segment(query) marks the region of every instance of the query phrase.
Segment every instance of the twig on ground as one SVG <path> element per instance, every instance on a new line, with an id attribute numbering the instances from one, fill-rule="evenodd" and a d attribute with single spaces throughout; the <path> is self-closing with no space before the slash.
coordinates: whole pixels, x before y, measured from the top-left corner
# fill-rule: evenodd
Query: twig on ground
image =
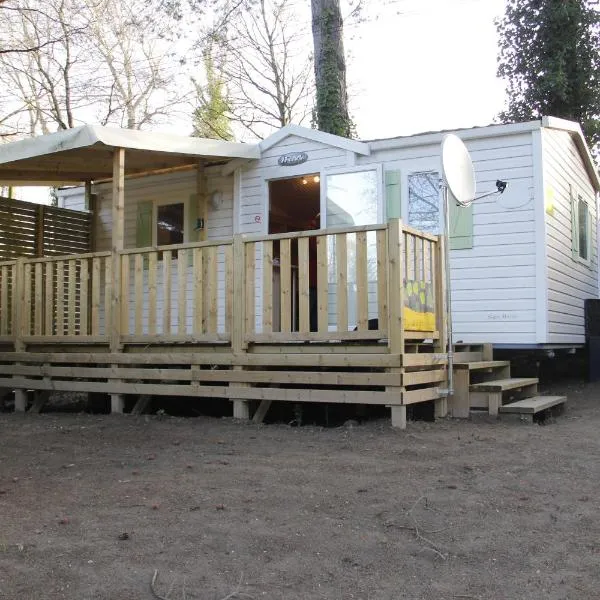
<path id="1" fill-rule="evenodd" d="M 241 598 L 243 597 L 251 599 L 253 597 L 248 594 L 244 593 L 240 591 L 242 585 L 243 575 L 241 572 L 239 581 L 237 587 L 229 594 L 220 600 L 230 600 L 234 598 Z"/>
<path id="2" fill-rule="evenodd" d="M 155 589 L 155 584 L 158 577 L 158 571 L 159 570 L 155 569 L 150 585 L 150 589 L 154 597 L 158 600 L 167 600 L 167 598 L 157 593 Z"/>
<path id="3" fill-rule="evenodd" d="M 251 599 L 254 598 L 250 595 L 240 591 L 241 589 L 243 577 L 243 573 L 241 573 L 239 581 L 237 587 L 229 594 L 220 600 L 231 600 L 234 598 L 247 598 Z M 163 596 L 158 593 L 155 588 L 155 585 L 158 578 L 158 571 L 156 568 L 150 583 L 150 589 L 153 596 L 158 600 L 168 600 L 168 596 L 171 591 L 173 586 L 171 586 L 171 590 L 168 592 L 167 596 Z M 185 587 L 185 579 L 184 577 L 183 590 L 183 600 L 187 599 L 186 598 Z"/>
<path id="4" fill-rule="evenodd" d="M 420 496 L 414 503 L 413 505 L 407 513 L 411 518 L 413 522 L 414 526 L 403 526 L 400 528 L 412 530 L 418 539 L 424 543 L 428 548 L 443 560 L 447 560 L 447 555 L 444 554 L 436 544 L 421 534 L 418 522 L 413 513 L 414 509 L 424 498 L 425 502 L 425 506 L 427 507 L 427 498 L 424 496 Z"/>

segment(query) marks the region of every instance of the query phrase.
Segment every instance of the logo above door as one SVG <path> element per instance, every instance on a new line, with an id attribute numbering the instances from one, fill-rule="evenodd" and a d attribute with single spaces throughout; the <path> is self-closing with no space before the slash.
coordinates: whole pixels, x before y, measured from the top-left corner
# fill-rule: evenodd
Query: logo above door
<path id="1" fill-rule="evenodd" d="M 279 157 L 278 162 L 279 166 L 293 166 L 301 164 L 308 160 L 308 154 L 305 152 L 292 152 L 283 155 Z"/>

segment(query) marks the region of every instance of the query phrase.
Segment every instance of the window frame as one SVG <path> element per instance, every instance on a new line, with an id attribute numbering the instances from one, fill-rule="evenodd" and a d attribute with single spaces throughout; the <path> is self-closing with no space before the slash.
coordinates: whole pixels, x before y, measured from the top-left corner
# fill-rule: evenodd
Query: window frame
<path id="1" fill-rule="evenodd" d="M 155 199 L 153 203 L 152 222 L 152 243 L 153 247 L 163 247 L 158 245 L 158 234 L 157 230 L 158 224 L 158 207 L 179 204 L 183 204 L 183 243 L 187 243 L 189 240 L 189 233 L 188 235 L 190 214 L 189 205 L 189 199 L 181 198 L 179 199 Z"/>

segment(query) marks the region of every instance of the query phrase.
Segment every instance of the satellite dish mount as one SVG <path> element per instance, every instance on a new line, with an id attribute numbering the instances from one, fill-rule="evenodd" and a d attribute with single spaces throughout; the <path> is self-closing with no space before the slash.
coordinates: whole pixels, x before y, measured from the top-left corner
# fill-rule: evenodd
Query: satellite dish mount
<path id="1" fill-rule="evenodd" d="M 470 155 L 466 147 L 460 138 L 452 133 L 445 136 L 442 142 L 442 177 L 441 186 L 443 199 L 445 250 L 447 329 L 448 383 L 448 389 L 444 391 L 448 396 L 454 394 L 453 381 L 453 337 L 452 324 L 450 256 L 450 204 L 451 200 L 462 206 L 469 206 L 475 198 L 476 183 L 474 169 Z"/>

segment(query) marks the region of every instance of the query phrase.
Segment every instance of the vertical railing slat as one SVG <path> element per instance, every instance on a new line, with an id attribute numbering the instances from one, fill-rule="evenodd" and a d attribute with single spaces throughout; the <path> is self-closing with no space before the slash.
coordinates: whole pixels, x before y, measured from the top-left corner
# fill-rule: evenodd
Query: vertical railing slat
<path id="1" fill-rule="evenodd" d="M 193 269 L 194 291 L 194 302 L 193 311 L 194 315 L 193 319 L 194 323 L 193 328 L 194 333 L 200 335 L 203 333 L 204 306 L 203 298 L 204 294 L 204 283 L 203 279 L 204 275 L 203 264 L 203 248 L 195 248 L 193 251 Z"/>
<path id="2" fill-rule="evenodd" d="M 378 312 L 378 329 L 383 330 L 387 329 L 388 315 L 386 256 L 387 248 L 386 230 L 380 230 L 376 232 L 377 272 L 377 290 Z"/>
<path id="3" fill-rule="evenodd" d="M 347 262 L 347 234 L 336 234 L 336 259 L 337 317 L 337 328 L 339 332 L 348 332 L 348 285 Z"/>
<path id="4" fill-rule="evenodd" d="M 129 300 L 130 278 L 130 254 L 123 254 L 121 258 L 121 304 L 120 327 L 121 335 L 127 335 L 129 332 Z"/>
<path id="5" fill-rule="evenodd" d="M 38 336 L 42 335 L 43 331 L 43 304 L 44 300 L 43 277 L 43 267 L 42 263 L 35 263 L 34 270 L 35 268 L 34 299 L 34 322 L 33 326 L 34 334 Z"/>
<path id="6" fill-rule="evenodd" d="M 205 287 L 204 308 L 205 332 L 211 334 L 216 333 L 217 327 L 218 305 L 217 307 L 218 297 L 218 291 L 216 246 L 210 246 L 205 249 L 204 271 Z"/>
<path id="7" fill-rule="evenodd" d="M 254 242 L 244 243 L 245 249 L 244 253 L 245 257 L 245 274 L 246 296 L 245 300 L 246 304 L 244 317 L 246 334 L 253 334 L 255 330 L 256 315 L 255 308 L 255 265 L 256 245 Z"/>
<path id="8" fill-rule="evenodd" d="M 178 334 L 182 335 L 186 333 L 187 329 L 187 277 L 188 255 L 188 251 L 184 250 L 178 250 L 177 261 L 178 291 L 178 310 L 177 314 L 178 322 Z"/>
<path id="9" fill-rule="evenodd" d="M 367 265 L 367 236 L 366 232 L 356 232 L 356 273 L 357 295 L 357 327 L 359 331 L 366 331 L 368 328 L 368 288 Z"/>
<path id="10" fill-rule="evenodd" d="M 328 262 L 327 241 L 327 236 L 320 234 L 317 238 L 317 300 L 318 322 L 318 332 L 328 332 Z"/>
<path id="11" fill-rule="evenodd" d="M 148 335 L 155 335 L 157 330 L 157 252 L 150 252 L 148 255 Z"/>
<path id="12" fill-rule="evenodd" d="M 24 269 L 24 304 L 23 335 L 31 335 L 31 323 L 32 315 L 31 298 L 32 276 L 31 271 L 32 271 L 30 263 L 26 263 Z"/>
<path id="13" fill-rule="evenodd" d="M 224 290 L 225 300 L 225 313 L 224 328 L 226 333 L 231 333 L 232 329 L 233 299 L 233 246 L 230 244 L 226 245 L 224 250 L 225 270 Z"/>
<path id="14" fill-rule="evenodd" d="M 0 335 L 9 335 L 9 330 L 8 324 L 9 322 L 9 278 L 9 266 L 1 266 L 0 273 Z"/>
<path id="15" fill-rule="evenodd" d="M 169 250 L 162 252 L 163 278 L 163 320 L 162 331 L 163 335 L 171 335 L 171 305 L 172 283 L 172 252 Z"/>
<path id="16" fill-rule="evenodd" d="M 65 293 L 64 284 L 65 268 L 64 261 L 57 261 L 57 267 L 56 302 L 57 306 L 56 311 L 56 335 L 63 336 L 65 333 L 65 313 L 64 309 Z"/>
<path id="17" fill-rule="evenodd" d="M 308 333 L 310 330 L 310 251 L 309 244 L 314 238 L 303 237 L 298 239 L 298 287 L 299 309 L 299 333 Z"/>
<path id="18" fill-rule="evenodd" d="M 80 261 L 80 295 L 79 299 L 80 305 L 80 322 L 79 335 L 87 335 L 89 325 L 88 321 L 89 313 L 89 266 L 88 259 L 85 258 Z"/>
<path id="19" fill-rule="evenodd" d="M 68 335 L 75 335 L 77 326 L 77 305 L 76 301 L 77 283 L 76 271 L 77 263 L 76 259 L 69 259 L 68 262 L 67 303 L 68 309 Z"/>
<path id="20" fill-rule="evenodd" d="M 291 332 L 292 314 L 292 295 L 291 291 L 292 283 L 291 260 L 291 239 L 282 239 L 280 242 L 280 293 L 281 315 L 281 332 Z"/>
<path id="21" fill-rule="evenodd" d="M 263 249 L 263 310 L 262 327 L 263 333 L 271 333 L 273 330 L 273 242 L 269 240 L 262 243 Z"/>
<path id="22" fill-rule="evenodd" d="M 140 254 L 134 254 L 134 295 L 133 299 L 134 313 L 134 333 L 139 336 L 143 334 L 143 319 L 144 301 L 143 278 L 143 261 L 144 257 Z"/>
<path id="23" fill-rule="evenodd" d="M 106 257 L 104 260 L 104 330 L 105 337 L 110 335 L 110 325 L 112 321 L 112 265 L 113 267 L 112 257 Z M 123 305 L 123 299 L 121 296 L 121 302 Z M 122 330 L 122 323 L 121 325 L 121 332 Z"/>
<path id="24" fill-rule="evenodd" d="M 91 335 L 99 335 L 100 327 L 100 301 L 101 279 L 101 269 L 102 259 L 98 257 L 93 257 L 92 262 L 91 303 Z"/>

